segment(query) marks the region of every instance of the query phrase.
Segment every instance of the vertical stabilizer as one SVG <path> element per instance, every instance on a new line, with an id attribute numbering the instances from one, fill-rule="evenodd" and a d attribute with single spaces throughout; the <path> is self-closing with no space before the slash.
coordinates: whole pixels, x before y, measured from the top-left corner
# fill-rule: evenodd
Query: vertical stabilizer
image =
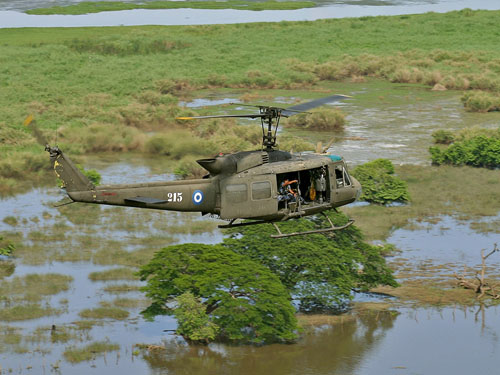
<path id="1" fill-rule="evenodd" d="M 56 174 L 62 181 L 67 192 L 82 191 L 94 190 L 95 186 L 58 147 L 51 147 L 47 145 L 46 149 L 50 154 L 50 159 Z"/>

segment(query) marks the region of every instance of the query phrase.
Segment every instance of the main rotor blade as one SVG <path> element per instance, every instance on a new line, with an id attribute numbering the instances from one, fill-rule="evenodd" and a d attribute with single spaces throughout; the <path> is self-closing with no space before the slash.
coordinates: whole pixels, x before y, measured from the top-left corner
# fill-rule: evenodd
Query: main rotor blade
<path id="1" fill-rule="evenodd" d="M 199 119 L 220 118 L 250 118 L 252 119 L 265 117 L 269 117 L 269 115 L 263 114 L 243 114 L 241 115 L 217 115 L 201 116 L 181 117 L 176 117 L 176 120 L 186 120 Z"/>
<path id="2" fill-rule="evenodd" d="M 325 104 L 339 101 L 347 98 L 351 98 L 351 96 L 337 94 L 327 97 L 325 97 L 314 100 L 287 108 L 281 114 L 287 117 L 294 115 L 298 113 L 307 111 L 311 109 Z"/>

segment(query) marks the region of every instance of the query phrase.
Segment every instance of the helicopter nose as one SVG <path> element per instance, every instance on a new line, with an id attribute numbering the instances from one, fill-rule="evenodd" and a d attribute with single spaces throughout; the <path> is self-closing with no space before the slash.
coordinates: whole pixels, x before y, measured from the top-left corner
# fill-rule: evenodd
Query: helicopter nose
<path id="1" fill-rule="evenodd" d="M 355 200 L 357 201 L 361 195 L 362 193 L 362 187 L 359 181 L 353 177 L 351 176 L 353 182 L 353 186 L 355 191 Z"/>

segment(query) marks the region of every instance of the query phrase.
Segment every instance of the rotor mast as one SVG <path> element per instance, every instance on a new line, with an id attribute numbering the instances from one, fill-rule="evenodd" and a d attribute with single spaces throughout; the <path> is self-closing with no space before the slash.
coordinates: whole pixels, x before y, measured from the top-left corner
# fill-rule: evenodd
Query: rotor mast
<path id="1" fill-rule="evenodd" d="M 276 141 L 277 131 L 279 124 L 282 109 L 273 107 L 259 106 L 259 111 L 261 115 L 261 122 L 263 135 L 262 148 L 268 151 L 272 151 L 276 145 Z M 275 119 L 275 126 L 273 130 L 273 119 Z"/>

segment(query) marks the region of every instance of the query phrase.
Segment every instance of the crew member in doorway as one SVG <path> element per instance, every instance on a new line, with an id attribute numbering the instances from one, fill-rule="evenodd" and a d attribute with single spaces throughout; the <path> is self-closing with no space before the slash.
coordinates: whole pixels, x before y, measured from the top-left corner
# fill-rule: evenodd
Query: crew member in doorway
<path id="1" fill-rule="evenodd" d="M 298 193 L 291 187 L 291 184 L 296 183 L 298 183 L 298 180 L 291 180 L 285 179 L 281 184 L 279 190 L 279 192 L 278 201 L 295 202 L 296 202 Z"/>
<path id="2" fill-rule="evenodd" d="M 326 190 L 326 183 L 325 172 L 323 168 L 320 174 L 315 180 L 315 184 L 316 196 L 318 199 L 320 204 L 322 204 L 325 196 Z"/>

